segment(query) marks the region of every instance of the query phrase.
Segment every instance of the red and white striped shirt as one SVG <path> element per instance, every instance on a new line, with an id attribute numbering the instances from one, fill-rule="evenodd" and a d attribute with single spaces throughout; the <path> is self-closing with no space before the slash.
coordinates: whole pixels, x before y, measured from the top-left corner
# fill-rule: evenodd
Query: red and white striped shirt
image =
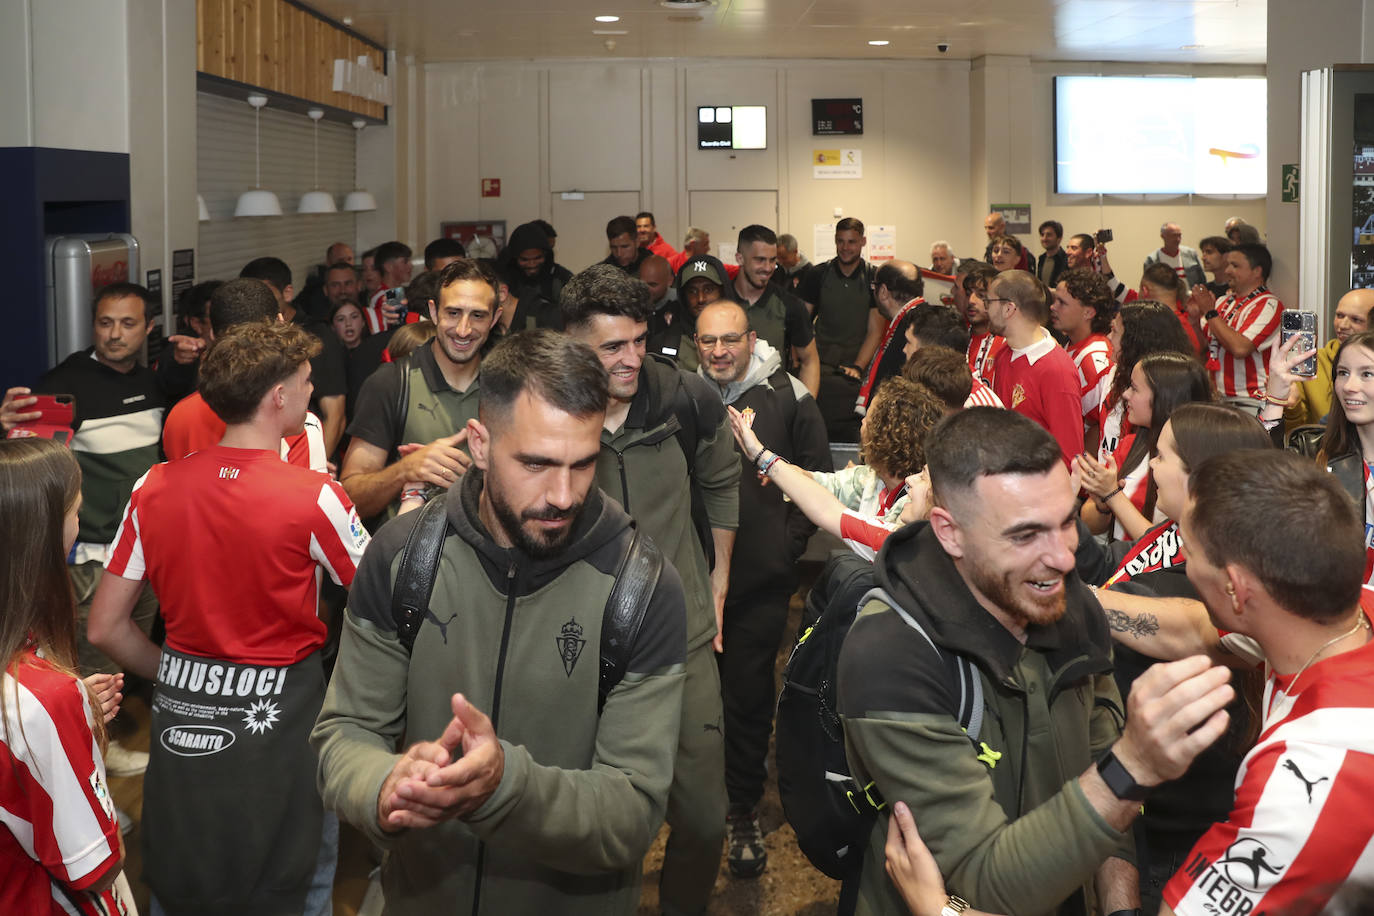
<path id="1" fill-rule="evenodd" d="M 281 461 L 275 452 L 214 446 L 175 462 L 156 465 L 135 485 L 106 564 L 107 572 L 132 580 L 148 578 L 160 602 L 166 626 L 167 644 L 178 652 L 265 666 L 293 665 L 324 644 L 327 629 L 317 614 L 319 590 L 323 573 L 342 586 L 349 586 L 369 539 L 348 496 L 336 481 Z"/>
<path id="2" fill-rule="evenodd" d="M 1105 401 L 1110 390 L 1114 367 L 1110 343 L 1104 334 L 1092 334 L 1083 340 L 1066 348 L 1078 371 L 1082 395 L 1083 421 L 1096 423 L 1101 406 Z"/>
<path id="3" fill-rule="evenodd" d="M 0 913 L 45 916 L 52 914 L 114 914 L 133 911 L 126 880 L 95 896 L 87 890 L 120 863 L 119 827 L 101 756 L 90 726 L 92 712 L 83 686 L 71 675 L 58 670 L 27 648 L 8 671 L 0 674 L 0 690 L 4 690 L 4 730 L 0 737 L 0 821 L 6 829 L 0 829 Z"/>
<path id="4" fill-rule="evenodd" d="M 893 526 L 889 526 L 884 520 L 862 514 L 845 508 L 840 520 L 841 539 L 853 552 L 865 559 L 872 561 L 884 542 L 901 524 L 896 517 L 892 517 Z"/>
<path id="5" fill-rule="evenodd" d="M 963 405 L 966 408 L 975 406 L 1006 407 L 990 386 L 983 383 L 978 377 L 974 375 L 971 392 Z"/>
<path id="6" fill-rule="evenodd" d="M 1271 349 L 1277 343 L 1283 305 L 1266 287 L 1262 286 L 1239 299 L 1230 293 L 1216 304 L 1220 319 L 1251 342 L 1255 348 L 1248 357 L 1236 357 L 1222 346 L 1220 340 L 1209 333 L 1210 358 L 1207 366 L 1214 371 L 1218 395 L 1224 397 L 1263 398 L 1267 375 L 1267 366 Z"/>
<path id="7" fill-rule="evenodd" d="M 1270 676 L 1266 685 L 1262 730 L 1256 745 L 1245 757 L 1238 772 L 1234 805 L 1227 821 L 1214 825 L 1199 841 L 1164 890 L 1164 901 L 1180 916 L 1208 916 L 1286 911 L 1300 901 L 1304 911 L 1320 911 L 1340 884 L 1374 882 L 1374 807 L 1368 803 L 1374 788 L 1374 640 L 1357 649 L 1317 661 L 1296 676 Z M 1370 589 L 1363 589 L 1360 603 L 1367 619 L 1374 607 Z"/>
<path id="8" fill-rule="evenodd" d="M 998 353 L 1006 347 L 1005 339 L 1000 336 L 987 332 L 982 334 L 971 334 L 969 347 L 967 355 L 970 369 L 975 379 L 991 385 L 993 363 Z"/>
<path id="9" fill-rule="evenodd" d="M 1122 436 L 1112 456 L 1118 466 L 1119 482 L 1123 491 L 1137 511 L 1143 514 L 1150 480 L 1149 457 L 1148 452 L 1131 468 L 1122 467 L 1138 435 L 1148 435 L 1148 431 L 1142 429 Z M 1119 521 L 1114 519 L 1112 529 L 1112 537 L 1117 540 L 1129 539 L 1127 533 Z M 1168 520 L 1156 506 L 1153 514 L 1152 525 Z"/>

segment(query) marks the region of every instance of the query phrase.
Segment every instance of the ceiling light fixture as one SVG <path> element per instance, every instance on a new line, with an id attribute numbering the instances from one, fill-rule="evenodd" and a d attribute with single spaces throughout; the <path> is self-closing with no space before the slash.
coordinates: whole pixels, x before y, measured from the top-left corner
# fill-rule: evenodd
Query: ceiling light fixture
<path id="1" fill-rule="evenodd" d="M 255 109 L 255 185 L 253 189 L 244 192 L 239 196 L 234 213 L 234 217 L 255 217 L 282 216 L 282 210 L 278 198 L 272 191 L 261 188 L 260 171 L 260 111 L 268 102 L 267 96 L 259 94 L 248 95 L 248 103 Z"/>
<path id="2" fill-rule="evenodd" d="M 374 196 L 367 190 L 359 188 L 349 192 L 346 196 L 343 209 L 350 212 L 358 212 L 373 211 L 377 209 L 377 203 Z M 359 118 L 351 122 L 356 132 L 360 133 L 366 125 L 366 120 Z"/>
<path id="3" fill-rule="evenodd" d="M 883 40 L 879 39 L 877 40 L 869 40 L 868 43 L 871 46 L 879 47 L 886 46 L 890 44 L 889 40 Z"/>
<path id="4" fill-rule="evenodd" d="M 605 23 L 614 23 L 620 21 L 620 17 L 613 15 L 599 15 L 594 17 L 596 22 Z"/>
<path id="5" fill-rule="evenodd" d="M 319 108 L 311 108 L 307 112 L 313 123 L 314 131 L 314 188 L 303 195 L 298 206 L 298 213 L 305 214 L 336 213 L 337 207 L 334 199 L 331 194 L 320 189 L 318 175 L 318 128 L 320 119 L 324 117 L 324 111 Z"/>
<path id="6" fill-rule="evenodd" d="M 699 10 L 708 8 L 714 4 L 715 0 L 659 0 L 659 5 L 664 8 L 677 11 L 688 10 Z"/>

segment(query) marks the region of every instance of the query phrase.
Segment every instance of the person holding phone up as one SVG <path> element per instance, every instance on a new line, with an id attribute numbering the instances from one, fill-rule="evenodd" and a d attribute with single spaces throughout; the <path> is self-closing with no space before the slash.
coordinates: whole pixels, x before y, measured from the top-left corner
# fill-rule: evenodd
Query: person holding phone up
<path id="1" fill-rule="evenodd" d="M 1277 342 L 1283 304 L 1266 286 L 1272 267 L 1272 256 L 1265 246 L 1258 244 L 1241 244 L 1227 254 L 1226 274 L 1231 292 L 1218 300 L 1203 286 L 1195 286 L 1189 299 L 1190 307 L 1202 313 L 1210 352 L 1208 368 L 1212 370 L 1219 400 L 1255 412 L 1266 398 L 1266 369 L 1271 351 Z"/>

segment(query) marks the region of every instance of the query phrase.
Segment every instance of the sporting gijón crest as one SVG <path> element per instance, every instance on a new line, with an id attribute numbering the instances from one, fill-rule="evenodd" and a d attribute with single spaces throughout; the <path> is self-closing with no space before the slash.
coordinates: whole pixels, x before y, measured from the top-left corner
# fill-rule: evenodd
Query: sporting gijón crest
<path id="1" fill-rule="evenodd" d="M 581 654 L 585 645 L 586 641 L 583 637 L 583 627 L 576 622 L 574 617 L 562 626 L 560 635 L 555 639 L 566 674 L 570 677 Z"/>

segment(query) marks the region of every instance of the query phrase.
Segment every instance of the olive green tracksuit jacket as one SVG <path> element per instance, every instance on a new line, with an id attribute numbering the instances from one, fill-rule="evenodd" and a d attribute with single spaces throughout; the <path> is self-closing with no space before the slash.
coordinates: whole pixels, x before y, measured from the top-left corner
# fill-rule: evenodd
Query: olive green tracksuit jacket
<path id="1" fill-rule="evenodd" d="M 686 642 L 682 588 L 676 572 L 665 562 L 624 675 L 598 716 L 599 649 L 604 608 L 633 524 L 618 506 L 592 489 L 568 547 L 551 559 L 537 560 L 495 544 L 478 519 L 477 505 L 483 474 L 473 467 L 446 497 L 450 525 L 430 606 L 409 655 L 397 639 L 389 601 L 399 556 L 414 521 L 403 515 L 385 525 L 369 545 L 351 589 L 336 668 L 311 739 L 320 756 L 319 785 L 325 805 L 390 850 L 381 873 L 388 914 L 537 914 L 632 914 L 637 907 L 642 859 L 663 820 L 679 730 Z M 505 751 L 504 774 L 493 795 L 469 817 L 388 835 L 376 823 L 379 790 L 406 746 L 438 738 L 452 718 L 450 696 L 460 691 L 492 720 Z"/>
<path id="2" fill-rule="evenodd" d="M 1090 806 L 1076 779 L 1119 738 L 1124 708 L 1111 673 L 1110 640 L 1101 610 L 1074 573 L 1068 577 L 1068 608 L 1057 624 L 1031 627 L 1024 646 L 975 601 L 927 523 L 919 522 L 900 530 L 887 541 L 875 562 L 878 584 L 923 627 L 942 652 L 963 654 L 975 663 L 984 689 L 984 715 L 977 748 L 956 722 L 958 686 L 930 643 L 882 600 L 870 600 L 862 609 L 843 646 L 838 673 L 839 703 L 851 771 L 861 786 L 873 780 L 886 803 L 906 801 L 952 892 L 982 911 L 1031 915 L 1095 907 L 1094 872 L 1111 855 L 1135 862 L 1131 834 L 1116 831 Z M 903 914 L 907 912 L 883 868 L 888 817 L 886 809 L 878 818 L 863 862 L 858 914 Z"/>

